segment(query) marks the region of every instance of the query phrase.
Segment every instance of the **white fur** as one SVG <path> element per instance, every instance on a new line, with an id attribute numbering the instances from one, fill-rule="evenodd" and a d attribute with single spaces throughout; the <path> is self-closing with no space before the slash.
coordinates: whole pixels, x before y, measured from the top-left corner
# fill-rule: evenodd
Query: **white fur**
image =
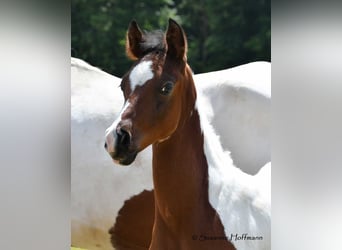
<path id="1" fill-rule="evenodd" d="M 116 144 L 115 142 L 117 138 L 117 134 L 115 133 L 117 126 L 121 120 L 122 119 L 122 115 L 129 106 L 131 104 L 127 100 L 119 115 L 118 116 L 109 128 L 106 129 L 105 134 L 106 141 L 107 145 L 107 151 L 109 152 L 113 152 L 115 151 L 114 146 Z"/>
<path id="2" fill-rule="evenodd" d="M 224 150 L 230 150 L 234 164 L 248 173 L 252 174 L 256 174 L 261 167 L 271 160 L 271 141 L 270 137 L 271 125 L 271 65 L 267 62 L 254 62 L 229 69 L 219 71 L 200 74 L 194 76 L 197 91 L 201 92 L 206 99 L 209 105 L 207 115 L 211 123 L 220 137 L 222 144 Z"/>
<path id="3" fill-rule="evenodd" d="M 131 166 L 125 167 L 115 165 L 104 148 L 104 131 L 120 113 L 124 99 L 119 87 L 121 79 L 106 73 L 94 67 L 79 59 L 71 58 L 71 234 L 71 241 L 72 245 L 89 249 L 111 249 L 108 230 L 113 224 L 124 201 L 146 189 L 153 189 L 152 179 L 151 156 L 151 146 L 139 153 L 135 161 Z M 237 166 L 251 174 L 256 173 L 264 163 L 270 160 L 270 119 L 270 99 L 268 95 L 270 87 L 270 63 L 256 62 L 225 70 L 201 74 L 194 76 L 196 88 L 201 91 L 210 103 L 207 114 L 219 135 L 224 149 L 229 148 L 232 153 L 232 157 Z"/>
<path id="4" fill-rule="evenodd" d="M 252 249 L 265 250 L 271 250 L 271 244 L 270 234 L 271 226 L 271 207 L 270 184 L 271 180 L 270 171 L 270 164 L 262 168 L 257 175 L 253 176 L 243 172 L 234 165 L 229 152 L 224 152 L 217 136 L 205 115 L 200 115 L 205 113 L 205 109 L 208 105 L 200 92 L 197 95 L 196 107 L 199 113 L 201 126 L 204 138 L 204 150 L 208 164 L 209 186 L 209 199 L 210 203 L 219 215 L 224 226 L 226 236 L 230 239 L 232 234 L 238 234 L 239 235 L 248 234 L 248 236 L 263 237 L 263 240 L 236 240 L 233 238 L 232 242 L 238 250 L 248 250 Z"/>
<path id="5" fill-rule="evenodd" d="M 130 82 L 131 91 L 133 92 L 137 86 L 141 86 L 143 85 L 149 80 L 153 78 L 153 74 L 151 66 L 152 65 L 152 61 L 143 61 L 134 67 L 129 76 Z"/>

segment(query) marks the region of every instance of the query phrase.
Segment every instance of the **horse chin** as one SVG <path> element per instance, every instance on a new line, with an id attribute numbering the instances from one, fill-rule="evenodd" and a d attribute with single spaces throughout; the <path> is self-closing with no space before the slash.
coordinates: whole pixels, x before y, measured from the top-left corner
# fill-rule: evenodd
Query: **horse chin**
<path id="1" fill-rule="evenodd" d="M 131 152 L 133 153 L 128 153 L 121 157 L 117 159 L 113 159 L 115 163 L 119 164 L 120 165 L 126 166 L 131 165 L 134 161 L 137 155 L 137 152 Z"/>

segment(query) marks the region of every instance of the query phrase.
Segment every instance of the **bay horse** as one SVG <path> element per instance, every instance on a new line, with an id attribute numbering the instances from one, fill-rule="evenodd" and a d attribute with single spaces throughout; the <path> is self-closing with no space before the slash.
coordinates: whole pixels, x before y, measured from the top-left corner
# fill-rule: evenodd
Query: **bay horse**
<path id="1" fill-rule="evenodd" d="M 155 210 L 152 240 L 149 249 L 270 249 L 270 164 L 265 165 L 255 176 L 251 176 L 236 168 L 228 152 L 224 152 L 215 131 L 204 115 L 206 106 L 204 98 L 196 92 L 191 70 L 186 60 L 187 43 L 184 31 L 176 22 L 170 19 L 166 34 L 159 31 L 148 33 L 142 32 L 136 22 L 132 21 L 128 29 L 126 46 L 127 52 L 136 62 L 123 78 L 121 83 L 125 104 L 118 118 L 106 131 L 105 148 L 116 163 L 129 166 L 135 159 L 138 153 L 151 144 L 153 152 L 153 175 Z"/>

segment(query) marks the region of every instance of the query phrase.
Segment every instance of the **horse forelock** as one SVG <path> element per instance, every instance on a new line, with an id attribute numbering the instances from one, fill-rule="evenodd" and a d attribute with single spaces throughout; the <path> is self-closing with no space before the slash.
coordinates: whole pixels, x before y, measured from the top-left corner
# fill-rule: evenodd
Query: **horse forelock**
<path id="1" fill-rule="evenodd" d="M 165 36 L 164 32 L 160 30 L 157 30 L 153 31 L 144 31 L 143 40 L 140 44 L 140 48 L 143 56 L 144 56 L 154 51 L 166 52 L 167 47 L 166 43 Z"/>
<path id="2" fill-rule="evenodd" d="M 145 69 L 144 71 L 149 75 L 148 71 L 152 70 L 154 74 L 161 68 L 162 72 L 166 65 L 165 64 L 168 60 L 169 57 L 167 55 L 168 47 L 166 39 L 166 34 L 161 30 L 148 31 L 144 30 L 142 33 L 142 39 L 139 44 L 140 55 L 137 61 L 131 69 L 126 75 L 129 76 L 135 68 Z M 187 63 L 183 61 L 179 61 L 172 58 L 170 62 L 167 66 L 167 68 L 172 70 L 174 74 L 178 74 L 176 69 L 181 65 L 180 68 L 184 68 L 185 71 Z M 148 64 L 145 61 L 151 61 L 150 67 L 140 67 L 140 65 Z M 191 74 L 192 76 L 192 72 L 190 68 Z M 141 83 L 137 85 L 142 85 Z M 142 71 L 139 72 L 143 73 Z M 138 81 L 141 82 L 141 80 Z"/>

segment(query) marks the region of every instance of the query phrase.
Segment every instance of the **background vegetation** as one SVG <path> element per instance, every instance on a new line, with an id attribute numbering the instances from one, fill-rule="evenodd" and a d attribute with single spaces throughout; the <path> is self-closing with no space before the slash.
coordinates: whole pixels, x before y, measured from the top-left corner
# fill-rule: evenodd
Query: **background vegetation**
<path id="1" fill-rule="evenodd" d="M 128 25 L 132 19 L 136 19 L 140 27 L 147 30 L 159 29 L 166 30 L 168 18 L 172 17 L 180 23 L 187 34 L 189 47 L 188 57 L 189 63 L 195 73 L 200 73 L 223 69 L 249 62 L 259 60 L 270 61 L 270 18 L 270 0 L 147 0 L 143 1 L 135 0 L 72 0 L 71 9 L 72 21 L 71 52 L 72 56 L 80 58 L 120 78 L 129 68 L 131 63 L 125 56 L 125 36 Z"/>

